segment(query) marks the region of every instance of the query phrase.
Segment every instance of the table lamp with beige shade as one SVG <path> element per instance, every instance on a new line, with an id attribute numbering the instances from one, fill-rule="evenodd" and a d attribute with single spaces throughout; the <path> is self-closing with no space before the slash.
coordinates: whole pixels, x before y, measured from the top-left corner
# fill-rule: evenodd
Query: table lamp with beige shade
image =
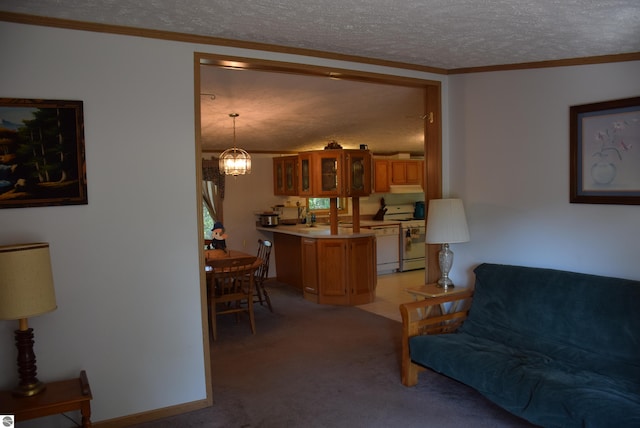
<path id="1" fill-rule="evenodd" d="M 462 200 L 458 199 L 433 199 L 429 201 L 425 241 L 429 244 L 441 244 L 441 249 L 439 252 L 439 264 L 441 276 L 437 283 L 438 286 L 446 289 L 455 286 L 448 275 L 453 263 L 453 253 L 449 248 L 449 244 L 465 242 L 469 241 L 469 233 L 464 209 Z"/>
<path id="2" fill-rule="evenodd" d="M 0 320 L 19 320 L 19 329 L 15 331 L 15 338 L 18 355 L 17 359 L 19 379 L 19 383 L 12 393 L 19 396 L 34 396 L 45 389 L 45 385 L 37 379 L 36 360 L 33 347 L 34 343 L 33 329 L 28 327 L 28 318 L 44 314 L 57 309 L 48 243 L 33 243 L 4 246 L 0 246 Z"/>

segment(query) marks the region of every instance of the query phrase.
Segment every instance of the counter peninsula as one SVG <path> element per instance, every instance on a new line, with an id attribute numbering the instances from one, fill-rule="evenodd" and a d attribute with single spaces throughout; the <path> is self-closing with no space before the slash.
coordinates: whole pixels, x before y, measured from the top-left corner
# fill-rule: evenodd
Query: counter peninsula
<path id="1" fill-rule="evenodd" d="M 354 233 L 351 228 L 338 227 L 338 233 L 331 233 L 330 226 L 281 225 L 274 227 L 257 227 L 257 230 L 273 234 L 275 258 L 278 281 L 286 283 L 302 290 L 305 299 L 321 304 L 348 305 L 359 305 L 373 302 L 375 298 L 375 290 L 377 281 L 376 270 L 376 240 L 373 231 L 364 229 Z"/>

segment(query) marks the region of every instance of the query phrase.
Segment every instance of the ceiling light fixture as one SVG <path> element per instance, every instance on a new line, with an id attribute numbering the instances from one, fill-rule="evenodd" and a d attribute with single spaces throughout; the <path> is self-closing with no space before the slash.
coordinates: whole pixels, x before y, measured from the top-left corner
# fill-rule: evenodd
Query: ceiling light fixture
<path id="1" fill-rule="evenodd" d="M 222 174 L 235 176 L 249 174 L 251 171 L 251 156 L 244 149 L 237 148 L 236 143 L 236 132 L 235 119 L 240 115 L 237 113 L 232 113 L 228 115 L 233 118 L 233 147 L 222 152 L 219 159 L 219 167 Z"/>

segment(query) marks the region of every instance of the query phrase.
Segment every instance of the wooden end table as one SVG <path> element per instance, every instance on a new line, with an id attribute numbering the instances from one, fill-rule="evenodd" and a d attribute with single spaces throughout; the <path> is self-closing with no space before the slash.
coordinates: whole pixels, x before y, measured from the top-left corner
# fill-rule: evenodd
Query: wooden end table
<path id="1" fill-rule="evenodd" d="M 0 391 L 0 414 L 14 414 L 16 422 L 77 410 L 81 411 L 82 419 L 82 427 L 88 428 L 92 426 L 90 419 L 91 415 L 90 403 L 92 395 L 86 373 L 83 369 L 79 378 L 48 383 L 45 390 L 36 395 L 28 397 L 15 397 L 11 391 Z"/>
<path id="2" fill-rule="evenodd" d="M 438 286 L 437 283 L 433 283 L 414 287 L 405 288 L 405 290 L 413 296 L 416 301 L 422 299 L 427 299 L 445 296 L 454 296 L 468 291 L 468 288 L 459 286 L 453 287 L 449 287 L 446 289 Z M 456 300 L 452 297 L 450 301 L 439 304 L 440 312 L 442 315 L 457 311 L 465 301 L 463 300 Z"/>
<path id="3" fill-rule="evenodd" d="M 452 295 L 460 293 L 467 291 L 467 287 L 462 287 L 458 286 L 454 287 L 450 287 L 446 289 L 439 286 L 435 283 L 425 285 L 407 288 L 404 290 L 413 295 L 416 300 L 423 298 L 433 298 L 448 295 Z"/>

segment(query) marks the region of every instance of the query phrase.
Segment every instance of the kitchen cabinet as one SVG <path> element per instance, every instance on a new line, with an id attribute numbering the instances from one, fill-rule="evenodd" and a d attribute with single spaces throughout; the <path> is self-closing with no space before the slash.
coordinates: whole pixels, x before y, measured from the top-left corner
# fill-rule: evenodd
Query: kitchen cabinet
<path id="1" fill-rule="evenodd" d="M 402 185 L 413 184 L 422 185 L 423 183 L 422 176 L 423 178 L 423 161 L 417 160 L 390 160 L 390 185 Z"/>
<path id="2" fill-rule="evenodd" d="M 373 191 L 376 193 L 389 193 L 391 185 L 421 185 L 424 189 L 424 161 L 420 160 L 398 159 L 374 159 L 374 187 Z"/>
<path id="3" fill-rule="evenodd" d="M 339 150 L 325 150 L 325 151 L 313 153 L 312 174 L 312 186 L 315 197 L 337 197 L 342 196 L 343 175 L 341 171 L 343 165 L 342 152 Z"/>
<path id="4" fill-rule="evenodd" d="M 387 159 L 374 159 L 374 193 L 388 193 L 390 189 L 389 160 Z"/>
<path id="5" fill-rule="evenodd" d="M 298 155 L 293 156 L 286 156 L 273 158 L 274 195 L 298 195 Z"/>
<path id="6" fill-rule="evenodd" d="M 375 288 L 377 283 L 376 254 L 376 240 L 372 237 L 367 238 L 359 238 L 350 240 L 348 248 L 349 254 L 348 260 L 349 284 L 350 288 L 349 305 L 359 305 L 373 302 L 375 299 Z"/>
<path id="7" fill-rule="evenodd" d="M 313 156 L 310 152 L 306 152 L 298 154 L 299 176 L 299 188 L 298 195 L 300 196 L 309 197 L 313 196 L 312 179 L 312 160 Z"/>
<path id="8" fill-rule="evenodd" d="M 371 193 L 371 160 L 370 153 L 365 150 L 331 149 L 327 150 L 304 152 L 299 154 L 299 186 L 298 195 L 309 197 L 353 197 L 366 196 Z"/>
<path id="9" fill-rule="evenodd" d="M 315 303 L 339 305 L 359 305 L 373 302 L 375 298 L 375 290 L 377 281 L 376 260 L 376 236 L 369 231 L 358 233 L 348 230 L 343 230 L 337 235 L 328 234 L 329 230 L 289 226 L 280 226 L 273 228 L 258 228 L 259 230 L 273 234 L 277 277 L 278 281 L 288 284 L 301 290 L 304 298 Z"/>
<path id="10" fill-rule="evenodd" d="M 303 239 L 303 275 L 305 287 L 305 298 L 321 304 L 346 305 L 357 305 L 374 302 L 375 294 L 375 286 L 377 280 L 375 262 L 375 237 L 367 237 L 336 239 Z"/>
<path id="11" fill-rule="evenodd" d="M 369 152 L 365 150 L 344 150 L 344 156 L 346 183 L 346 197 L 353 197 L 368 196 L 371 192 L 371 157 Z"/>
<path id="12" fill-rule="evenodd" d="M 301 242 L 302 262 L 302 284 L 303 294 L 306 299 L 317 302 L 318 288 L 317 248 L 316 239 L 302 238 Z"/>

